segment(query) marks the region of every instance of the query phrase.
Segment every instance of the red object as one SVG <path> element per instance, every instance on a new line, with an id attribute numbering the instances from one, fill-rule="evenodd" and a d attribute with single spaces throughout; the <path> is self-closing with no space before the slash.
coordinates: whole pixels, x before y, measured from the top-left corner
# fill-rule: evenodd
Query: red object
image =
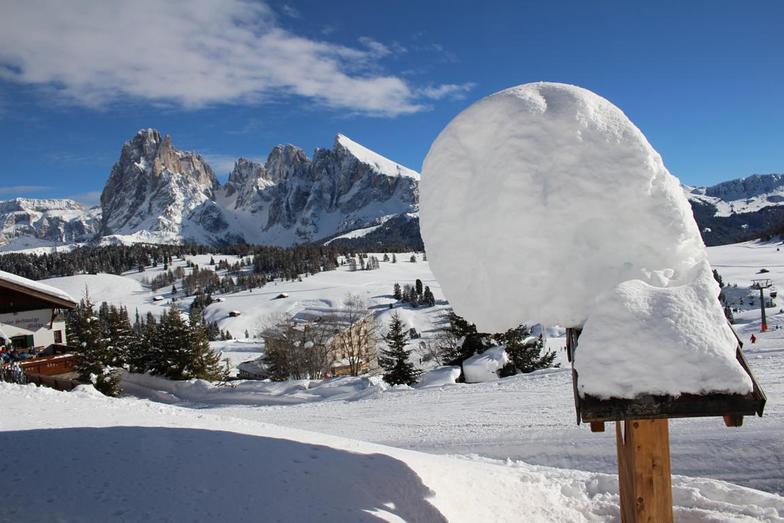
<path id="1" fill-rule="evenodd" d="M 768 328 L 767 324 L 765 323 L 764 322 L 761 326 L 761 332 L 767 332 Z"/>
<path id="2" fill-rule="evenodd" d="M 754 334 L 752 334 L 750 340 L 753 345 L 755 343 L 757 338 L 756 337 Z"/>

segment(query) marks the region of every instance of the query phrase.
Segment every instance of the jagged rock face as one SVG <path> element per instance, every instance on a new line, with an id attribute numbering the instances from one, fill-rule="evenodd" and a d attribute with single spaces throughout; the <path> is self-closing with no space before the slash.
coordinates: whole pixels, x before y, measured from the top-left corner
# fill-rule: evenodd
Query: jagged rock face
<path id="1" fill-rule="evenodd" d="M 343 231 L 378 223 L 388 216 L 417 211 L 419 175 L 353 142 L 339 134 L 332 149 L 317 149 L 311 161 L 301 149 L 290 145 L 278 146 L 273 149 L 264 165 L 246 161 L 238 162 L 229 180 L 225 194 L 232 199 L 229 208 L 236 213 L 249 213 L 258 217 L 258 231 L 247 231 L 246 236 L 263 237 L 265 232 L 276 231 L 275 237 L 283 238 L 282 230 L 288 231 L 290 240 L 278 243 L 290 243 L 316 240 Z"/>
<path id="2" fill-rule="evenodd" d="M 18 239 L 33 240 L 55 244 L 82 242 L 90 240 L 96 235 L 99 225 L 99 214 L 97 209 L 87 209 L 76 201 L 65 199 L 38 199 L 16 198 L 16 199 L 0 202 L 0 245 L 6 245 Z"/>
<path id="3" fill-rule="evenodd" d="M 133 139 L 124 144 L 120 158 L 114 166 L 101 196 L 102 215 L 101 234 L 131 235 L 140 231 L 158 233 L 162 238 L 203 240 L 200 228 L 209 233 L 218 233 L 226 227 L 219 210 L 207 210 L 214 206 L 214 193 L 219 184 L 212 170 L 198 154 L 179 151 L 173 147 L 168 136 L 163 138 L 155 129 L 140 130 Z M 196 236 L 192 238 L 183 237 L 183 232 L 188 231 Z M 191 223 L 195 218 L 197 227 Z"/>

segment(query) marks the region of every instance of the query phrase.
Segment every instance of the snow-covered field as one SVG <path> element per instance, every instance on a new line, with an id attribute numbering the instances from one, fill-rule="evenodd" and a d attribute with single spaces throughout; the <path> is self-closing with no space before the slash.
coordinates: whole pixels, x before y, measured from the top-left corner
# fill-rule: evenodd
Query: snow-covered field
<path id="1" fill-rule="evenodd" d="M 576 425 L 569 369 L 554 369 L 488 383 L 389 389 L 374 379 L 345 379 L 277 384 L 244 381 L 222 388 L 199 382 L 174 384 L 139 378 L 127 390 L 144 398 L 105 399 L 83 392 L 68 393 L 6 385 L 1 389 L 0 448 L 25 449 L 0 463 L 0 488 L 18 504 L 0 503 L 0 521 L 41 520 L 45 515 L 80 514 L 81 520 L 141 520 L 146 512 L 157 520 L 255 519 L 351 521 L 367 520 L 476 521 L 617 521 L 614 430 L 599 434 Z M 759 310 L 748 307 L 735 315 L 747 358 L 768 399 L 764 418 L 745 418 L 743 428 L 726 428 L 719 418 L 671 420 L 672 464 L 675 480 L 676 519 L 682 521 L 783 521 L 784 515 L 784 315 L 777 306 L 768 310 L 769 333 L 759 333 Z M 385 321 L 394 281 L 402 285 L 421 278 L 441 301 L 443 297 L 425 262 L 408 263 L 409 254 L 399 254 L 397 264 L 381 262 L 381 270 L 350 272 L 345 268 L 228 296 L 208 309 L 210 317 L 243 339 L 221 344 L 235 363 L 258 355 L 264 348 L 240 334 L 247 329 L 251 334 L 272 314 L 279 312 L 310 316 L 339 306 L 346 293 L 361 294 Z M 752 278 L 765 276 L 784 286 L 784 244 L 749 243 L 708 249 L 710 260 L 729 285 L 747 286 Z M 129 284 L 91 287 L 92 298 L 156 308 L 151 291 Z M 446 304 L 429 309 L 402 309 L 405 320 L 427 338 L 444 320 Z M 88 276 L 47 281 L 78 296 Z M 79 471 L 59 481 L 57 475 L 39 474 L 44 469 Z M 550 338 L 550 347 L 562 347 L 562 339 Z M 228 318 L 230 309 L 242 312 L 238 318 Z M 756 344 L 747 343 L 753 332 L 758 337 Z M 201 507 L 198 513 L 188 512 L 193 504 Z M 771 272 L 756 275 L 763 266 Z M 289 298 L 272 299 L 282 292 Z"/>

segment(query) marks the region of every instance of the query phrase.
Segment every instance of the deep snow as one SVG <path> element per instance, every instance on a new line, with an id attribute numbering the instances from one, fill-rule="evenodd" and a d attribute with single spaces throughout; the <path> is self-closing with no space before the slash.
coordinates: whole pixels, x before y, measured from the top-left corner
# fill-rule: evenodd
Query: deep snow
<path id="1" fill-rule="evenodd" d="M 222 416 L 131 399 L 108 399 L 82 387 L 71 393 L 0 383 L 0 392 L 8 407 L 0 423 L 0 445 L 7 451 L 0 467 L 0 487 L 3 493 L 0 522 L 55 521 L 389 521 L 466 522 L 489 521 L 617 521 L 618 503 L 616 479 L 610 475 L 534 466 L 519 462 L 438 456 Z M 674 477 L 675 519 L 693 521 L 782 521 L 784 498 L 714 480 Z"/>
<path id="2" fill-rule="evenodd" d="M 498 332 L 516 327 L 521 321 L 584 328 L 575 362 L 580 379 L 580 392 L 603 397 L 632 398 L 640 394 L 671 394 L 712 392 L 749 393 L 752 383 L 735 358 L 736 341 L 725 322 L 699 230 L 679 181 L 666 170 L 661 158 L 642 133 L 616 106 L 592 92 L 573 85 L 541 82 L 512 87 L 478 101 L 454 118 L 435 140 L 423 164 L 420 213 L 422 235 L 434 274 L 456 312 L 476 323 L 480 331 Z"/>

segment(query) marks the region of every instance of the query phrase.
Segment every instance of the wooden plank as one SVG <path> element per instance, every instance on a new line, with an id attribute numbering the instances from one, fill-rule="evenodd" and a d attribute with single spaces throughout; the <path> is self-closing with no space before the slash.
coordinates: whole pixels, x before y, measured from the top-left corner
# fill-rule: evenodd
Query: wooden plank
<path id="1" fill-rule="evenodd" d="M 605 432 L 605 423 L 603 422 L 591 422 L 590 425 L 591 432 Z"/>
<path id="2" fill-rule="evenodd" d="M 673 523 L 671 478 L 668 423 L 667 419 L 646 419 L 644 420 L 625 420 L 621 437 L 620 421 L 616 426 L 616 432 L 619 474 L 619 483 L 621 502 L 621 516 L 623 523 Z"/>
<path id="3" fill-rule="evenodd" d="M 743 422 L 743 416 L 736 415 L 732 414 L 728 414 L 723 417 L 724 418 L 725 426 L 730 427 L 738 427 L 742 426 Z"/>

